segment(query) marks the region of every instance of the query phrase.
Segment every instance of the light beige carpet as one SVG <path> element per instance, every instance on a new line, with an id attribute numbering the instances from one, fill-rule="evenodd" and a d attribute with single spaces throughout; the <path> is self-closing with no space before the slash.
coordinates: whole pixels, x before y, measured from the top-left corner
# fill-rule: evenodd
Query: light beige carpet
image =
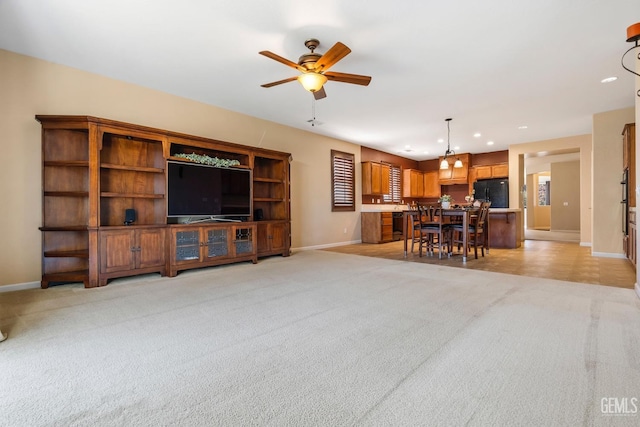
<path id="1" fill-rule="evenodd" d="M 0 326 L 10 339 L 0 344 L 0 426 L 218 425 L 223 426 L 268 425 L 272 426 L 423 425 L 525 426 L 640 425 L 640 415 L 631 412 L 633 399 L 640 398 L 640 303 L 632 290 L 490 273 L 319 251 L 308 251 L 259 261 L 186 272 L 173 279 L 153 275 L 114 281 L 105 288 L 86 290 L 75 284 L 37 290 L 0 293 Z"/>

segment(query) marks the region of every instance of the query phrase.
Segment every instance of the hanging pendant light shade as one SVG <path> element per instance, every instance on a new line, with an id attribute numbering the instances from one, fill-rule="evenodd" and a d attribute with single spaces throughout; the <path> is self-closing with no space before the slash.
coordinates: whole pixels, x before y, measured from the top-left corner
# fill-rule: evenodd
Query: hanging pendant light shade
<path id="1" fill-rule="evenodd" d="M 455 156 L 455 152 L 450 149 L 450 124 L 451 118 L 444 119 L 447 123 L 448 134 L 447 137 L 447 149 L 445 153 L 444 157 L 440 164 L 440 169 L 445 169 L 445 170 L 449 168 L 449 163 L 447 158 L 451 156 Z M 462 168 L 463 164 L 461 160 L 457 158 L 454 163 L 454 168 Z"/>

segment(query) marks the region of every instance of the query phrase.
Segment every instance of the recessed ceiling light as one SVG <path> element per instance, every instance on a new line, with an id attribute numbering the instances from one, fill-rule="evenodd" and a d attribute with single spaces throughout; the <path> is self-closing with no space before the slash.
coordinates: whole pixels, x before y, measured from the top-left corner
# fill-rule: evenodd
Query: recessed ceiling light
<path id="1" fill-rule="evenodd" d="M 488 140 L 487 145 L 493 145 L 494 143 L 494 141 L 489 141 Z"/>
<path id="2" fill-rule="evenodd" d="M 472 135 L 477 138 L 481 137 L 481 133 L 477 132 Z"/>
<path id="3" fill-rule="evenodd" d="M 617 77 L 613 76 L 609 77 L 608 77 L 601 80 L 601 83 L 609 83 L 617 80 Z"/>
<path id="4" fill-rule="evenodd" d="M 526 125 L 522 125 L 517 127 L 519 128 L 517 129 L 521 130 L 528 129 L 528 126 Z"/>
<path id="5" fill-rule="evenodd" d="M 455 146 L 454 149 L 455 150 L 460 150 L 460 147 L 459 146 Z"/>
<path id="6" fill-rule="evenodd" d="M 412 147 L 409 145 L 405 145 L 405 149 L 409 149 Z"/>
<path id="7" fill-rule="evenodd" d="M 424 151 L 424 154 L 429 154 L 429 151 Z"/>
<path id="8" fill-rule="evenodd" d="M 442 139 L 443 138 L 437 140 L 438 143 L 442 143 L 445 141 Z"/>

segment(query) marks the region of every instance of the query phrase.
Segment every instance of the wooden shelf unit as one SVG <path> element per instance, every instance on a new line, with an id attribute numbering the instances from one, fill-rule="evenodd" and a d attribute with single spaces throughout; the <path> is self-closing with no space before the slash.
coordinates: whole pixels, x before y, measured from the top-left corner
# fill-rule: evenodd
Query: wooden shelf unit
<path id="1" fill-rule="evenodd" d="M 112 278 L 155 272 L 172 275 L 183 269 L 249 260 L 255 262 L 259 256 L 280 254 L 287 257 L 290 252 L 290 205 L 289 170 L 290 154 L 88 116 L 49 116 L 37 115 L 37 119 L 42 125 L 42 234 L 42 287 L 46 288 L 51 283 L 83 282 L 85 287 L 103 286 Z M 166 208 L 167 175 L 166 170 L 167 160 L 190 162 L 178 155 L 191 153 L 240 162 L 234 167 L 252 170 L 252 205 L 259 218 L 249 217 L 244 222 L 189 225 L 168 224 Z M 200 259 L 196 262 L 177 258 L 178 245 L 176 235 L 186 230 L 204 233 L 213 230 L 227 235 L 228 253 L 224 257 Z M 125 226 L 124 219 L 126 209 L 135 209 L 136 219 L 133 225 Z M 202 247 L 209 246 L 208 239 L 204 239 Z"/>

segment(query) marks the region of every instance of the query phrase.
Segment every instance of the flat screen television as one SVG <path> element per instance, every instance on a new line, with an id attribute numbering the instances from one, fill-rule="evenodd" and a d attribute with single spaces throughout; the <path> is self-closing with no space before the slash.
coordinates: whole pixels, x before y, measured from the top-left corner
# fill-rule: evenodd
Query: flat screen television
<path id="1" fill-rule="evenodd" d="M 251 173 L 250 169 L 223 168 L 200 164 L 169 161 L 167 165 L 167 212 L 169 217 L 203 217 L 234 218 L 251 216 Z"/>

